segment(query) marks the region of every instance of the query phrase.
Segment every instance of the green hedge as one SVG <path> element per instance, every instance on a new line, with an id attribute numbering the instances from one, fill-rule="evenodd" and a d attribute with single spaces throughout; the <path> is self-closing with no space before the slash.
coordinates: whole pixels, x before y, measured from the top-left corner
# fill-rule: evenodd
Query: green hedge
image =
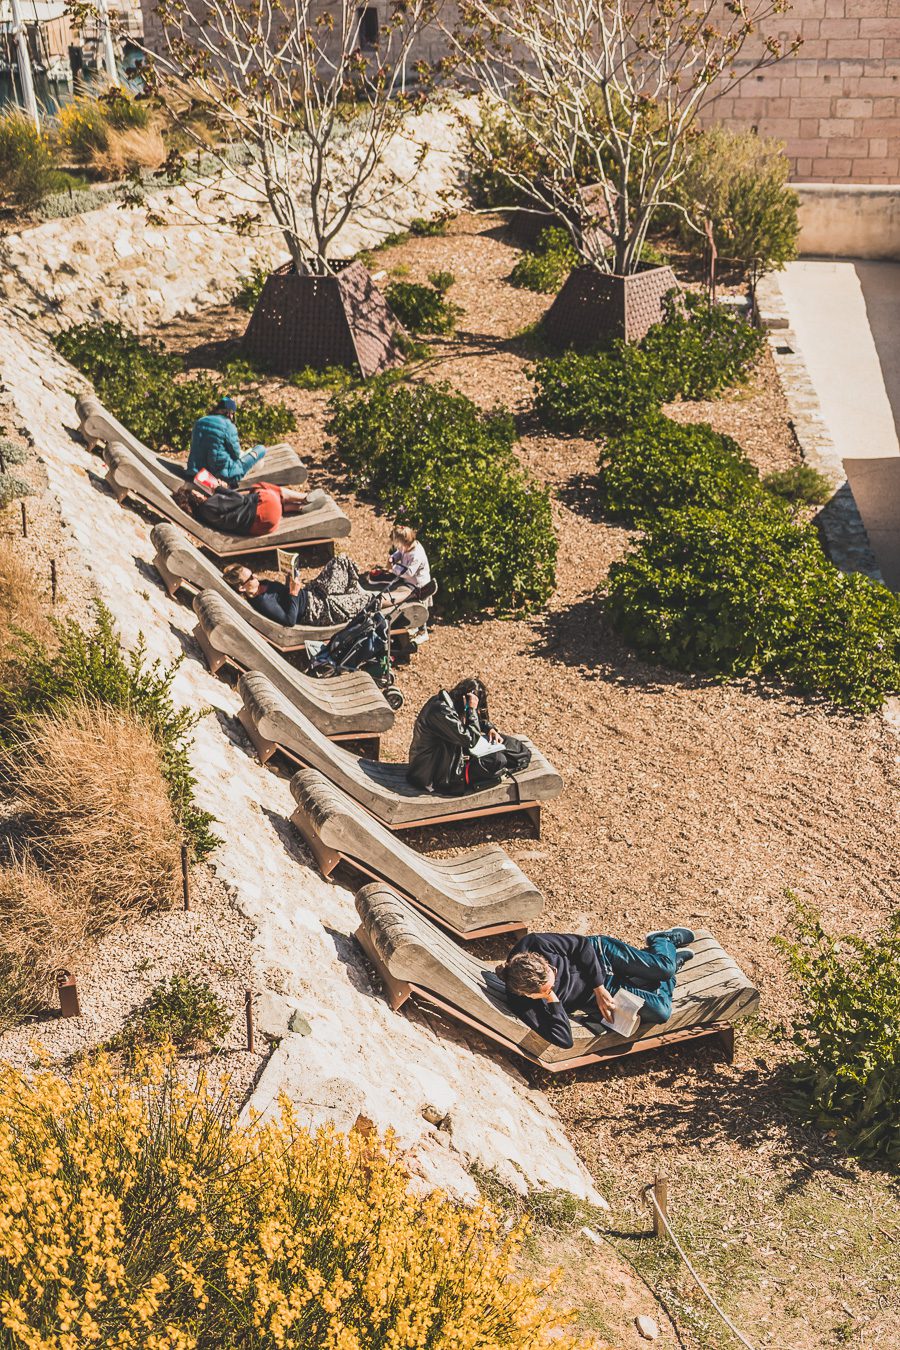
<path id="1" fill-rule="evenodd" d="M 580 260 L 568 231 L 561 226 L 550 226 L 541 231 L 537 238 L 534 251 L 524 251 L 516 261 L 509 278 L 512 285 L 540 293 L 554 293 L 558 291 L 572 269 Z"/>
<path id="2" fill-rule="evenodd" d="M 652 327 L 639 345 L 615 340 L 607 351 L 583 354 L 572 352 L 537 362 L 531 373 L 537 388 L 535 412 L 548 429 L 597 436 L 631 425 L 636 419 L 674 399 L 707 399 L 744 379 L 760 354 L 764 340 L 761 334 L 742 318 L 722 306 L 712 305 L 703 297 L 680 292 L 666 300 L 664 321 Z"/>
<path id="3" fill-rule="evenodd" d="M 402 325 L 412 333 L 449 334 L 454 331 L 462 309 L 445 297 L 456 279 L 451 272 L 435 272 L 429 276 L 430 285 L 401 281 L 395 281 L 386 288 L 385 297 L 389 306 Z"/>
<path id="4" fill-rule="evenodd" d="M 78 324 L 54 338 L 59 352 L 90 380 L 103 404 L 136 436 L 156 451 L 167 445 L 177 452 L 188 451 L 193 423 L 212 408 L 223 394 L 234 392 L 207 375 L 184 378 L 184 362 L 179 355 L 167 352 L 157 340 L 139 338 L 116 321 Z M 268 403 L 257 395 L 245 395 L 240 400 L 237 422 L 243 446 L 273 443 L 295 428 L 295 417 L 283 403 Z"/>
<path id="5" fill-rule="evenodd" d="M 628 431 L 609 438 L 601 452 L 598 498 L 607 515 L 631 525 L 649 523 L 661 509 L 694 506 L 727 508 L 751 503 L 762 494 L 758 475 L 738 444 L 729 436 L 718 433 L 706 424 L 680 424 L 654 413 Z"/>
<path id="6" fill-rule="evenodd" d="M 417 528 L 439 583 L 441 606 L 451 614 L 478 614 L 490 608 L 500 613 L 526 612 L 545 602 L 554 588 L 557 546 L 548 491 L 521 468 L 512 450 L 516 435 L 512 418 L 505 409 L 483 414 L 472 401 L 444 386 L 399 387 L 378 381 L 363 390 L 334 398 L 328 428 L 357 485 L 370 490 L 387 510 Z"/>
<path id="7" fill-rule="evenodd" d="M 891 592 L 861 575 L 841 573 L 824 557 L 815 528 L 795 523 L 785 507 L 764 498 L 755 507 L 734 512 L 695 508 L 660 512 L 647 535 L 627 557 L 609 569 L 608 609 L 615 628 L 642 654 L 678 670 L 725 677 L 754 674 L 779 678 L 799 691 L 817 694 L 854 712 L 878 709 L 887 695 L 900 691 L 900 600 Z"/>

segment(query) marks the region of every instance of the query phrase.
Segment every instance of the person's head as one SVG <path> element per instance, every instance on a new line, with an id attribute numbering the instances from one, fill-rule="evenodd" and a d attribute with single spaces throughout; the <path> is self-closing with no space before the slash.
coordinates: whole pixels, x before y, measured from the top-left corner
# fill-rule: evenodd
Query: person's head
<path id="1" fill-rule="evenodd" d="M 456 710 L 461 715 L 465 708 L 467 694 L 475 693 L 478 699 L 477 710 L 481 718 L 488 719 L 488 699 L 486 687 L 482 681 L 475 677 L 467 677 L 457 683 L 450 692 L 450 696 Z"/>
<path id="2" fill-rule="evenodd" d="M 214 410 L 215 415 L 223 416 L 234 422 L 237 410 L 237 405 L 234 399 L 226 396 L 220 399 Z"/>
<path id="3" fill-rule="evenodd" d="M 241 564 L 234 563 L 226 566 L 223 570 L 223 577 L 227 584 L 240 593 L 250 595 L 255 594 L 259 587 L 259 581 L 251 569 Z"/>
<path id="4" fill-rule="evenodd" d="M 197 507 L 205 500 L 205 494 L 201 492 L 191 484 L 184 484 L 176 489 L 172 494 L 173 500 L 178 507 L 186 513 L 193 516 L 197 515 Z"/>
<path id="5" fill-rule="evenodd" d="M 404 552 L 408 552 L 416 542 L 417 538 L 417 531 L 412 527 L 400 524 L 395 524 L 391 533 L 391 543 L 393 547 Z"/>
<path id="6" fill-rule="evenodd" d="M 513 956 L 496 968 L 496 974 L 503 979 L 509 992 L 522 996 L 532 998 L 544 997 L 552 989 L 556 975 L 556 971 L 543 956 L 535 952 L 524 952 Z"/>

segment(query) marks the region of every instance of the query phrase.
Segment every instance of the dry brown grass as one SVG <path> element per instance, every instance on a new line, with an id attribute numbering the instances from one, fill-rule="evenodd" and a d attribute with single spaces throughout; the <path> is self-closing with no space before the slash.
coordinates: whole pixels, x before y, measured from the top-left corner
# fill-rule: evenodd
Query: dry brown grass
<path id="1" fill-rule="evenodd" d="M 103 149 L 95 148 L 91 154 L 89 167 L 103 177 L 114 177 L 140 169 L 153 170 L 160 167 L 166 160 L 167 150 L 159 130 L 152 125 L 145 128 L 131 128 L 121 131 L 110 128 L 107 146 Z"/>
<path id="2" fill-rule="evenodd" d="M 4 760 L 4 777 L 16 800 L 29 850 L 49 874 L 89 898 L 93 928 L 107 926 L 125 912 L 168 906 L 176 893 L 180 866 L 180 837 L 159 763 L 159 752 L 148 730 L 127 713 L 94 705 L 72 705 L 66 710 L 30 719 Z"/>
<path id="3" fill-rule="evenodd" d="M 52 1003 L 58 972 L 74 964 L 87 943 L 90 917 L 88 906 L 77 893 L 61 890 L 28 859 L 0 867 L 0 923 L 2 930 L 0 941 L 0 1032 L 24 1016 Z"/>
<path id="4" fill-rule="evenodd" d="M 53 639 L 53 629 L 48 616 L 48 598 L 42 591 L 26 561 L 19 555 L 10 540 L 0 538 L 0 679 L 5 673 L 5 669 L 17 645 L 16 630 L 24 632 L 47 644 Z"/>

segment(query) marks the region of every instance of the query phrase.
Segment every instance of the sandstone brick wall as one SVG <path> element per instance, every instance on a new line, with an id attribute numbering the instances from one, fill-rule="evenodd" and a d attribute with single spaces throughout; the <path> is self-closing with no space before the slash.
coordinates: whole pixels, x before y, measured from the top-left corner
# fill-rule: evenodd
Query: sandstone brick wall
<path id="1" fill-rule="evenodd" d="M 900 183 L 900 0 L 794 0 L 791 10 L 769 25 L 769 30 L 788 38 L 799 32 L 804 41 L 798 52 L 757 75 L 749 74 L 733 93 L 716 100 L 706 120 L 720 120 L 730 124 L 756 127 L 760 134 L 785 140 L 795 181 L 847 183 Z"/>

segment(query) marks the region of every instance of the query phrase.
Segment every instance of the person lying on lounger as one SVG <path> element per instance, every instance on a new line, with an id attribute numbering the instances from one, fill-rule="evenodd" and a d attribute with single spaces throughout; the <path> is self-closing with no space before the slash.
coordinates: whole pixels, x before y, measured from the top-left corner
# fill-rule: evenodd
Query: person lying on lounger
<path id="1" fill-rule="evenodd" d="M 299 514 L 308 506 L 312 506 L 307 492 L 266 482 L 258 482 L 243 488 L 230 487 L 222 484 L 211 491 L 197 484 L 186 484 L 173 492 L 173 499 L 180 508 L 210 528 L 223 533 L 258 537 L 271 532 L 280 524 L 283 516 Z"/>
<path id="2" fill-rule="evenodd" d="M 348 622 L 374 598 L 360 585 L 358 569 L 348 556 L 340 554 L 328 562 L 316 577 L 304 587 L 294 570 L 286 573 L 283 581 L 264 580 L 256 576 L 249 567 L 236 563 L 224 567 L 223 576 L 228 585 L 245 597 L 253 608 L 266 618 L 288 627 L 294 625 L 329 626 Z"/>
<path id="3" fill-rule="evenodd" d="M 191 478 L 204 469 L 231 485 L 237 484 L 265 455 L 265 446 L 257 445 L 242 453 L 235 423 L 237 404 L 231 397 L 223 397 L 210 413 L 198 419 L 193 426 L 187 472 Z"/>
<path id="4" fill-rule="evenodd" d="M 504 773 L 518 772 L 527 767 L 531 757 L 530 749 L 516 738 L 502 735 L 489 719 L 486 686 L 477 678 L 468 678 L 461 681 L 450 691 L 443 689 L 427 701 L 417 716 L 409 752 L 407 776 L 410 782 L 427 791 L 460 794 L 497 782 Z"/>
<path id="5" fill-rule="evenodd" d="M 665 1023 L 671 1015 L 676 973 L 694 954 L 686 949 L 694 939 L 694 932 L 681 926 L 647 935 L 647 949 L 638 949 L 615 937 L 546 933 L 531 933 L 519 941 L 495 972 L 505 983 L 510 1005 L 516 1016 L 550 1043 L 568 1049 L 574 1045 L 569 1014 L 579 1010 L 599 1013 L 602 1019 L 610 1019 L 613 1014 L 613 999 L 618 990 L 627 990 L 642 999 L 641 1020 L 650 1023 Z"/>

